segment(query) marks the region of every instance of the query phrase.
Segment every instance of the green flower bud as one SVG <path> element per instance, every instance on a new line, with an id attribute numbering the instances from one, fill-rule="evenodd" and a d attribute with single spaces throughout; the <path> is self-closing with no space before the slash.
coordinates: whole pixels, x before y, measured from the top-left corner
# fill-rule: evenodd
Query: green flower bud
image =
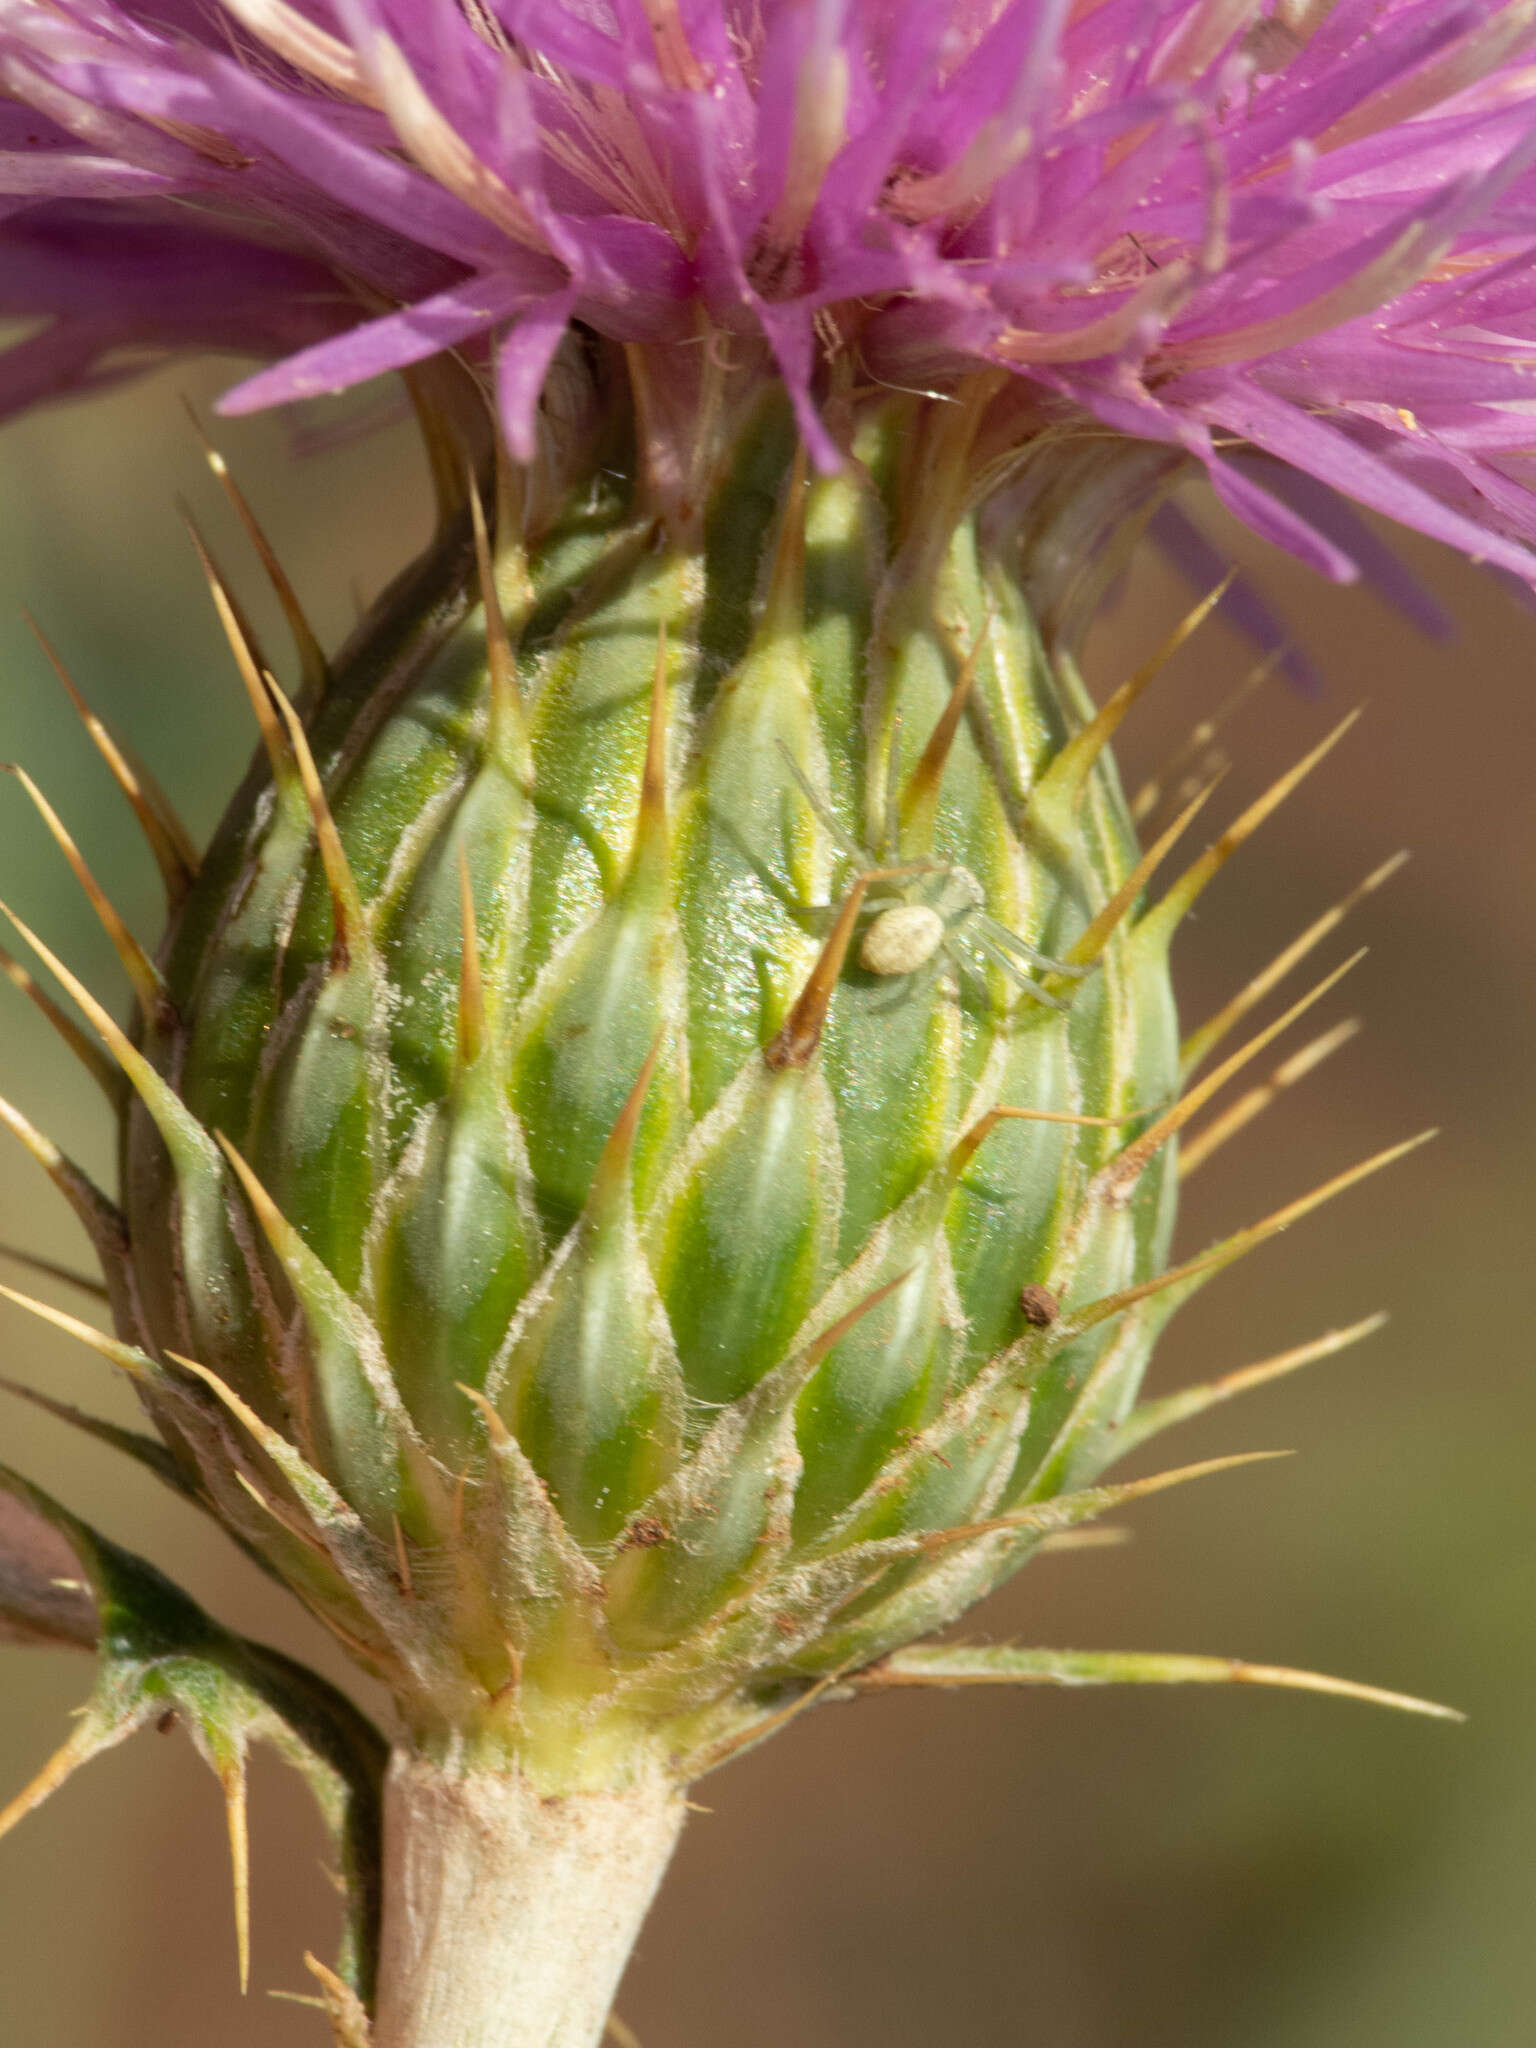
<path id="1" fill-rule="evenodd" d="M 1077 459 L 1048 440 L 994 479 L 972 445 L 986 407 L 892 398 L 854 414 L 845 470 L 811 477 L 782 397 L 765 387 L 719 443 L 689 506 L 651 499 L 610 447 L 539 495 L 525 474 L 491 541 L 473 493 L 328 666 L 301 634 L 308 686 L 297 710 L 262 666 L 214 569 L 205 564 L 264 738 L 256 765 L 199 865 L 152 795 L 138 795 L 176 905 L 157 965 L 120 934 L 143 1014 L 134 1044 L 53 958 L 128 1078 L 121 1216 L 55 1159 L 102 1252 L 128 1367 L 187 1486 L 391 1688 L 417 1751 L 521 1768 L 553 1791 L 699 1773 L 785 1715 L 951 1621 L 1058 1533 L 1135 1491 L 1092 1483 L 1139 1432 L 1129 1420 L 1154 1334 L 1198 1281 L 1301 1206 L 1168 1273 L 1178 1129 L 1294 1012 L 1179 1094 L 1242 1005 L 1180 1053 L 1166 955 L 1182 911 L 1317 751 L 1145 911 L 1143 886 L 1197 806 L 1143 855 L 1106 748 L 1127 710 L 1213 597 L 1097 712 L 1070 662 L 1070 626 L 1111 564 L 1096 546 L 1052 567 L 1051 477 Z M 1105 484 L 1092 446 L 1065 491 L 1077 547 Z M 1127 532 L 1119 471 L 1104 526 Z"/>
<path id="2" fill-rule="evenodd" d="M 1036 635 L 1006 528 L 972 502 L 936 534 L 904 435 L 953 431 L 907 405 L 872 418 L 846 475 L 808 479 L 784 416 L 765 410 L 720 478 L 691 542 L 664 532 L 619 479 L 599 475 L 528 548 L 505 531 L 493 562 L 464 522 L 375 609 L 303 720 L 252 671 L 268 746 L 175 919 L 143 1048 L 169 1092 L 143 1091 L 126 1131 L 129 1254 L 149 1351 L 192 1358 L 247 1408 L 242 1501 L 215 1483 L 245 1537 L 390 1679 L 412 1723 L 526 1751 L 557 1778 L 620 1724 L 701 1757 L 760 1703 L 870 1661 L 945 1622 L 1025 1560 L 1043 1532 L 1007 1519 L 1093 1474 L 1136 1392 L 1155 1309 L 1087 1322 L 1082 1311 L 1158 1272 L 1173 1219 L 1168 1150 L 1119 1179 L 1112 1162 L 1178 1087 L 1165 934 L 1103 919 L 1139 854 L 1090 704 Z M 168 1421 L 201 1473 L 208 1453 Z"/>

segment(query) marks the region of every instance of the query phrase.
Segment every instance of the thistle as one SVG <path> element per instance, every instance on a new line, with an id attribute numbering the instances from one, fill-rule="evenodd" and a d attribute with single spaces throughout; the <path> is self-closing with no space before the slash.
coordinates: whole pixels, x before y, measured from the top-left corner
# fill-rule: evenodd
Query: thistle
<path id="1" fill-rule="evenodd" d="M 1377 559 L 1337 487 L 1529 579 L 1532 502 L 1520 481 L 1531 139 L 1525 6 L 965 7 L 469 4 L 234 0 L 178 28 L 98 0 L 0 5 L 0 84 L 31 108 L 5 242 L 10 309 L 52 322 L 2 359 L 0 393 L 16 405 L 116 373 L 120 350 L 261 346 L 279 359 L 230 395 L 233 412 L 404 370 L 434 467 L 438 535 L 333 655 L 325 653 L 220 455 L 208 448 L 293 626 L 296 679 L 284 684 L 195 528 L 193 538 L 261 744 L 206 854 L 126 749 L 84 715 L 163 873 L 170 924 L 153 954 L 123 925 L 43 791 L 17 776 L 117 945 L 136 1003 L 127 1030 L 16 917 L 20 938 L 87 1019 L 88 1034 L 8 955 L 5 966 L 100 1080 L 120 1127 L 121 1190 L 109 1199 L 8 1104 L 0 1113 L 71 1201 L 100 1258 L 114 1335 L 14 1294 L 130 1376 L 158 1437 L 112 1434 L 296 1593 L 395 1700 L 390 1743 L 310 1674 L 235 1636 L 19 1478 L 0 1534 L 10 1632 L 102 1647 L 96 1702 L 2 1828 L 94 1749 L 174 1704 L 223 1780 L 241 1870 L 245 1747 L 272 1738 L 308 1775 L 353 1872 L 352 1931 L 339 1973 L 315 1966 L 338 2041 L 356 2048 L 590 2048 L 682 1820 L 688 1783 L 820 1702 L 907 1684 L 1257 1680 L 1422 1704 L 1316 1675 L 1213 1659 L 924 1645 L 1025 1562 L 1110 1509 L 1243 1458 L 1106 1483 L 1107 1468 L 1169 1424 L 1368 1334 L 1374 1318 L 1182 1394 L 1136 1405 L 1152 1343 L 1175 1309 L 1226 1264 L 1409 1148 L 1398 1144 L 1192 1257 L 1170 1264 L 1180 1135 L 1195 1166 L 1348 1034 L 1328 1029 L 1223 1112 L 1206 1106 L 1337 984 L 1340 966 L 1241 1043 L 1238 1029 L 1396 863 L 1380 868 L 1206 1024 L 1179 1036 L 1168 959 L 1181 920 L 1229 858 L 1333 748 L 1340 726 L 1194 858 L 1175 852 L 1211 793 L 1127 805 L 1108 748 L 1136 701 L 1218 602 L 1273 641 L 1253 594 L 1223 583 L 1096 709 L 1074 664 L 1083 625 L 1150 522 L 1190 554 L 1166 499 L 1194 462 L 1238 515 L 1335 576 Z"/>

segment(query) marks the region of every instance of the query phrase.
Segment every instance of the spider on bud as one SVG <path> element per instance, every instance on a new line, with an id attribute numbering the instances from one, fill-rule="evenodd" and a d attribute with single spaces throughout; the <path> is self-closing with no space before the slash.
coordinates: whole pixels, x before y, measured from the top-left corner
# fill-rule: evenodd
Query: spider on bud
<path id="1" fill-rule="evenodd" d="M 873 853 L 853 839 L 786 749 L 781 748 L 797 786 L 838 849 L 867 885 L 865 903 L 870 913 L 856 956 L 865 972 L 894 980 L 914 975 L 943 957 L 989 1003 L 994 999 L 988 969 L 1000 970 L 1018 994 L 1062 1013 L 1071 1006 L 1068 999 L 1044 985 L 1037 975 L 1058 976 L 1076 983 L 1093 971 L 1091 966 L 1055 959 L 1034 947 L 986 911 L 984 887 L 967 867 L 935 861 L 900 861 L 898 839 L 899 806 L 893 790 L 887 791 L 878 852 Z"/>

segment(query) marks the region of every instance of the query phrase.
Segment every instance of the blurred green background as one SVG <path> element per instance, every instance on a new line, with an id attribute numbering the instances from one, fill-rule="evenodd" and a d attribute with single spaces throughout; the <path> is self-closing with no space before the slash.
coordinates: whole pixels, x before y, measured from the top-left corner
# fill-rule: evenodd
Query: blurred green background
<path id="1" fill-rule="evenodd" d="M 1164 1339 L 1154 1382 L 1163 1389 L 1258 1358 L 1385 1305 L 1387 1333 L 1158 1445 L 1157 1462 L 1278 1444 L 1302 1454 L 1145 1505 L 1126 1548 L 1042 1559 L 974 1619 L 973 1633 L 1052 1645 L 1226 1652 L 1329 1669 L 1454 1701 L 1472 1717 L 1459 1729 L 1318 1699 L 1248 1690 L 911 1696 L 824 1711 L 710 1781 L 619 2004 L 645 2048 L 1292 2048 L 1504 2048 L 1536 2037 L 1536 1760 L 1531 1704 L 1536 1668 L 1532 1199 L 1536 621 L 1476 570 L 1409 536 L 1394 545 L 1459 621 L 1453 644 L 1430 646 L 1366 591 L 1327 588 L 1238 535 L 1235 541 L 1329 679 L 1321 704 L 1269 685 L 1230 730 L 1236 766 L 1208 815 L 1224 820 L 1356 701 L 1368 718 L 1206 897 L 1177 950 L 1186 1016 L 1197 1021 L 1320 909 L 1401 844 L 1414 861 L 1319 958 L 1372 948 L 1328 1014 L 1361 1013 L 1369 1029 L 1191 1182 L 1180 1240 L 1190 1250 L 1403 1134 L 1439 1123 L 1440 1142 L 1220 1277 Z M 0 434 L 0 756 L 31 766 L 142 933 L 158 928 L 152 867 L 17 613 L 30 605 L 89 692 L 148 756 L 200 835 L 211 827 L 252 743 L 247 712 L 173 506 L 188 497 L 276 646 L 277 623 L 179 406 L 184 392 L 206 408 L 235 372 L 225 363 L 25 421 Z M 326 2039 L 322 2019 L 266 1994 L 306 1988 L 301 1949 L 328 1954 L 336 1918 L 319 1831 L 294 1780 L 259 1757 L 253 1783 L 255 1964 L 251 1996 L 238 1997 L 219 1795 L 185 1740 L 146 1734 L 94 1764 L 0 1847 L 0 2037 L 19 2048 L 271 2048 Z M 423 473 L 403 421 L 307 454 L 266 419 L 219 432 L 330 642 L 427 530 Z M 8 1401 L 2 1454 L 186 1584 L 224 1619 L 344 1675 L 326 1640 L 195 1516 L 54 1423 Z M 118 987 L 110 954 L 18 786 L 0 784 L 0 889 L 99 990 Z M 3 1088 L 101 1176 L 111 1172 L 104 1111 L 27 1006 L 0 987 Z M 91 1681 L 83 1658 L 0 1650 L 0 1800 L 42 1764 Z M 1231 685 L 1249 657 L 1220 624 L 1207 627 L 1128 727 L 1122 761 L 1132 786 Z M 91 1353 L 0 1312 L 0 1370 L 127 1420 L 132 1407 Z M 1102 691 L 1179 615 L 1189 595 L 1149 556 L 1093 638 L 1090 671 Z M 0 1238 L 83 1263 L 67 1211 L 17 1147 L 0 1154 Z"/>

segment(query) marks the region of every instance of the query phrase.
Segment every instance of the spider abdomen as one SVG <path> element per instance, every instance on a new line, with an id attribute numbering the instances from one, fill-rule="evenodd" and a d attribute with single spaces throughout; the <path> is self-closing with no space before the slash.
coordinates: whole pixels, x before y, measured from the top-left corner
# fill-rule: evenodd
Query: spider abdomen
<path id="1" fill-rule="evenodd" d="M 859 964 L 869 972 L 892 978 L 911 973 L 931 959 L 944 941 L 945 923 L 937 910 L 925 903 L 896 905 L 879 913 L 868 926 L 859 949 Z"/>

